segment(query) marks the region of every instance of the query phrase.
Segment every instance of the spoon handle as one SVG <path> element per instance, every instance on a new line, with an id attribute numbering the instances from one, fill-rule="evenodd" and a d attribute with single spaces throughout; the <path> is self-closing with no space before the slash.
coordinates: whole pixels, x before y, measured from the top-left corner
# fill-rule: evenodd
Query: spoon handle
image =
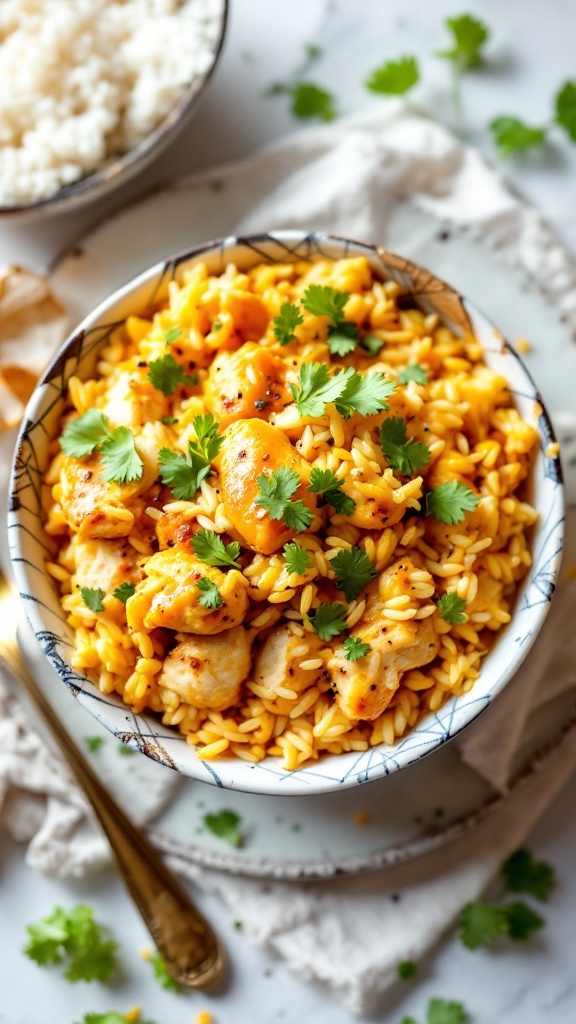
<path id="1" fill-rule="evenodd" d="M 223 950 L 211 927 L 140 830 L 135 827 L 105 789 L 70 737 L 57 715 L 24 664 L 20 652 L 10 643 L 0 642 L 0 656 L 18 682 L 22 685 L 57 744 L 89 802 L 108 840 L 119 871 L 173 979 L 187 988 L 205 988 L 217 982 L 223 973 L 225 961 Z"/>

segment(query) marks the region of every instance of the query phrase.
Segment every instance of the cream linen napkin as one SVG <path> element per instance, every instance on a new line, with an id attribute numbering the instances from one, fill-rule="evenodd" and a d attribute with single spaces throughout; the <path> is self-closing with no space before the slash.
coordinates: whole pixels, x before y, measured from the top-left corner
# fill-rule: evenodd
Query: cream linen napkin
<path id="1" fill-rule="evenodd" d="M 290 227 L 308 227 L 386 243 L 386 220 L 395 203 L 406 197 L 434 216 L 466 228 L 541 285 L 558 310 L 576 326 L 576 264 L 537 213 L 511 194 L 497 173 L 438 124 L 414 112 L 392 108 L 392 112 L 354 118 L 293 136 L 247 161 L 206 172 L 182 184 L 189 196 L 197 187 L 199 216 L 206 237 L 229 231 L 256 231 Z M 249 941 L 274 948 L 290 969 L 307 979 L 322 981 L 354 1012 L 370 1011 L 396 976 L 397 962 L 421 957 L 450 926 L 462 905 L 482 892 L 502 861 L 520 842 L 576 766 L 576 732 L 572 729 L 537 773 L 481 825 L 434 853 L 409 863 L 360 877 L 316 884 L 270 883 L 224 875 L 172 858 L 173 867 L 223 898 L 235 917 L 241 918 Z M 83 801 L 59 764 L 29 728 L 18 707 L 2 688 L 0 692 L 0 819 L 16 837 L 30 841 L 26 858 L 40 870 L 57 875 L 78 874 L 107 857 L 104 841 L 85 818 Z M 457 741 L 463 758 L 499 790 L 505 792 L 511 767 L 531 709 L 576 683 L 576 658 L 571 621 L 576 582 L 562 586 L 542 634 L 525 665 L 496 704 Z M 147 820 L 165 797 L 171 774 L 152 764 L 145 769 L 158 778 L 154 801 L 140 810 L 139 821 Z M 210 206 L 206 204 L 206 183 L 217 178 L 225 184 L 209 226 Z M 568 445 L 576 435 L 576 420 L 568 409 L 559 424 Z"/>

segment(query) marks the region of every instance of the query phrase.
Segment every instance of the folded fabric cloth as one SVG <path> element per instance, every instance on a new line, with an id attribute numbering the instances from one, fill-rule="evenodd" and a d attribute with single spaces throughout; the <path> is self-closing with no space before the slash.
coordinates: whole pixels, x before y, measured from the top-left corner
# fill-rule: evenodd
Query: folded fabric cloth
<path id="1" fill-rule="evenodd" d="M 308 227 L 370 241 L 386 239 L 386 219 L 396 203 L 405 197 L 430 214 L 468 229 L 528 275 L 576 327 L 576 264 L 538 214 L 509 192 L 499 175 L 441 126 L 417 113 L 393 108 L 391 114 L 364 116 L 299 134 L 246 161 L 200 174 L 177 186 L 193 197 L 197 188 L 199 216 L 206 237 L 219 234 L 222 221 L 238 233 L 292 227 Z M 373 874 L 330 882 L 297 884 L 234 878 L 172 858 L 173 867 L 224 899 L 252 942 L 270 945 L 301 977 L 323 981 L 353 1011 L 369 1011 L 396 977 L 397 962 L 422 956 L 450 926 L 462 905 L 480 895 L 500 863 L 520 842 L 576 766 L 576 730 L 571 729 L 539 770 L 513 791 L 485 821 L 430 855 Z M 30 841 L 26 858 L 37 869 L 62 876 L 87 870 L 107 857 L 104 842 L 86 817 L 84 801 L 58 761 L 40 742 L 13 698 L 0 688 L 0 819 L 17 838 Z M 576 656 L 571 619 L 576 583 L 563 584 L 532 654 L 495 704 L 457 741 L 464 761 L 487 779 L 494 789 L 505 794 L 531 711 L 576 684 Z M 147 804 L 139 810 L 138 822 L 147 822 L 169 794 L 172 776 L 151 763 Z M 217 178 L 227 186 L 218 195 L 218 212 L 206 202 L 206 182 Z M 576 436 L 576 421 L 568 409 L 560 424 L 569 444 Z M 213 224 L 205 227 L 213 209 Z"/>

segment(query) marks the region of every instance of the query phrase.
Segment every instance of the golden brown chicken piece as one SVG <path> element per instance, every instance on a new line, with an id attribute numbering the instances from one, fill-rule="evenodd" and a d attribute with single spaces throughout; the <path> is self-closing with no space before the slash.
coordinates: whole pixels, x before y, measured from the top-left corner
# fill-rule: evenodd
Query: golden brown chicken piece
<path id="1" fill-rule="evenodd" d="M 208 708 L 221 711 L 239 702 L 242 683 L 249 675 L 251 659 L 249 638 L 243 627 L 237 626 L 220 635 L 194 637 L 178 644 L 166 658 L 158 680 L 159 686 L 167 688 L 177 693 L 183 700 L 197 708 Z"/>
<path id="2" fill-rule="evenodd" d="M 159 551 L 147 561 L 144 567 L 147 579 L 140 583 L 126 605 L 128 626 L 134 630 L 162 627 L 188 633 L 214 634 L 229 630 L 241 623 L 248 607 L 247 582 L 239 571 L 232 569 L 225 573 L 196 559 L 192 553 L 180 548 Z M 195 585 L 204 578 L 211 581 L 217 588 L 222 604 L 215 608 L 205 607 L 200 601 L 204 592 Z"/>
<path id="3" fill-rule="evenodd" d="M 239 538 L 244 544 L 264 554 L 271 554 L 295 536 L 295 531 L 287 527 L 283 519 L 273 520 L 266 509 L 256 503 L 260 492 L 258 477 L 284 467 L 294 470 L 300 476 L 302 483 L 292 495 L 291 500 L 302 499 L 312 511 L 316 511 L 316 496 L 305 489 L 310 475 L 310 468 L 287 439 L 283 431 L 260 419 L 248 419 L 231 424 L 224 433 L 224 438 L 217 462 L 219 468 L 221 489 L 227 516 Z"/>
<path id="4" fill-rule="evenodd" d="M 246 342 L 238 352 L 221 352 L 211 365 L 206 386 L 205 400 L 215 419 L 224 427 L 237 420 L 255 417 L 267 419 L 271 412 L 277 412 L 294 399 L 284 384 L 286 368 L 285 362 L 260 345 Z"/>

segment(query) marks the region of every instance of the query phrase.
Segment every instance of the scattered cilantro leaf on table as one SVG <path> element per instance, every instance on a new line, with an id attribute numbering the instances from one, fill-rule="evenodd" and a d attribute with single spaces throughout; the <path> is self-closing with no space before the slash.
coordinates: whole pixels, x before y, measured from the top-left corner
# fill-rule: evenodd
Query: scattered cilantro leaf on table
<path id="1" fill-rule="evenodd" d="M 502 867 L 506 892 L 527 893 L 542 901 L 546 901 L 555 883 L 553 866 L 544 861 L 535 861 L 529 851 L 525 849 L 519 849 L 509 857 Z"/>
<path id="2" fill-rule="evenodd" d="M 89 609 L 95 613 L 101 612 L 104 610 L 103 601 L 106 593 L 100 588 L 81 587 L 80 592 L 83 602 Z"/>
<path id="3" fill-rule="evenodd" d="M 387 95 L 402 95 L 409 91 L 419 80 L 419 71 L 417 59 L 413 56 L 404 56 L 394 60 L 387 61 L 373 70 L 365 82 L 365 87 L 375 93 Z"/>
<path id="4" fill-rule="evenodd" d="M 489 125 L 493 140 L 501 156 L 505 158 L 515 153 L 522 153 L 533 147 L 541 145 L 545 141 L 546 135 L 546 128 L 527 125 L 519 119 L 511 116 L 502 115 L 492 120 Z"/>
<path id="5" fill-rule="evenodd" d="M 300 575 L 313 566 L 313 560 L 309 552 L 295 542 L 291 542 L 284 545 L 283 551 L 286 567 L 289 573 L 296 573 Z"/>
<path id="6" fill-rule="evenodd" d="M 346 608 L 341 604 L 336 602 L 334 603 L 322 603 L 308 616 L 317 634 L 321 640 L 327 642 L 347 628 L 344 618 L 346 614 Z"/>
<path id="7" fill-rule="evenodd" d="M 127 601 L 135 592 L 135 584 L 125 581 L 117 587 L 115 589 L 112 596 L 116 598 L 126 605 Z"/>
<path id="8" fill-rule="evenodd" d="M 488 944 L 494 941 L 499 937 L 507 933 L 508 925 L 505 912 L 501 907 L 489 905 L 483 901 L 476 901 L 465 906 L 460 915 L 460 930 L 459 934 L 463 945 L 472 950 Z"/>
<path id="9" fill-rule="evenodd" d="M 430 491 L 426 497 L 426 514 L 431 515 L 438 521 L 451 525 L 459 524 L 465 517 L 465 511 L 474 511 L 480 499 L 474 492 L 459 481 L 452 480 L 442 484 Z"/>
<path id="10" fill-rule="evenodd" d="M 427 1024 L 466 1024 L 468 1017 L 462 1003 L 458 1002 L 445 1000 L 440 998 L 431 998 L 428 1004 L 427 1011 Z"/>
<path id="11" fill-rule="evenodd" d="M 367 584 L 376 578 L 376 569 L 374 564 L 363 549 L 357 546 L 347 549 L 342 549 L 330 563 L 336 575 L 338 589 L 343 591 L 348 601 L 352 601 L 357 597 Z"/>
<path id="12" fill-rule="evenodd" d="M 116 1011 L 109 1011 L 102 1013 L 89 1013 L 85 1014 L 80 1024 L 126 1024 L 127 1019 L 126 1016 Z M 151 1021 L 146 1022 L 138 1018 L 138 1024 L 152 1024 Z"/>
<path id="13" fill-rule="evenodd" d="M 256 503 L 267 511 L 271 519 L 278 520 L 282 519 L 287 526 L 299 532 L 305 531 L 313 517 L 313 513 L 302 500 L 291 501 L 291 496 L 299 486 L 301 482 L 298 473 L 286 466 L 282 466 L 277 470 L 259 475 L 257 480 L 260 492 Z"/>
<path id="14" fill-rule="evenodd" d="M 117 749 L 117 753 L 121 756 L 126 757 L 130 757 L 136 755 L 136 750 L 123 742 L 119 742 Z"/>
<path id="15" fill-rule="evenodd" d="M 68 422 L 64 428 L 60 440 L 60 446 L 67 457 L 82 459 L 93 453 L 111 434 L 110 428 L 107 419 L 99 410 L 90 409 L 80 417 Z"/>
<path id="16" fill-rule="evenodd" d="M 514 941 L 527 941 L 533 932 L 542 928 L 545 923 L 543 918 L 529 907 L 525 902 L 521 901 L 508 903 L 503 905 L 502 908 L 506 915 L 508 935 Z"/>
<path id="17" fill-rule="evenodd" d="M 428 464 L 430 457 L 429 447 L 413 438 L 408 439 L 406 431 L 406 423 L 404 419 L 399 417 L 390 417 L 382 423 L 380 431 L 380 446 L 389 466 L 394 470 L 405 476 L 411 476 Z"/>
<path id="18" fill-rule="evenodd" d="M 397 963 L 397 971 L 398 977 L 402 980 L 408 980 L 416 975 L 417 971 L 417 966 L 415 962 L 411 960 L 408 960 Z"/>
<path id="19" fill-rule="evenodd" d="M 79 904 L 68 911 L 58 906 L 47 916 L 27 927 L 29 938 L 24 954 L 41 966 L 53 963 L 66 963 L 65 977 L 74 983 L 79 980 L 92 981 L 107 981 L 117 968 L 117 945 L 102 926 L 95 922 L 93 909 L 83 904 Z"/>
<path id="20" fill-rule="evenodd" d="M 201 593 L 199 599 L 199 604 L 203 607 L 212 610 L 214 610 L 222 606 L 223 602 L 218 589 L 215 583 L 207 577 L 203 577 L 194 584 Z"/>
<path id="21" fill-rule="evenodd" d="M 327 122 L 333 120 L 336 116 L 336 112 L 333 95 L 311 82 L 300 82 L 288 90 L 291 94 L 291 111 L 294 116 L 301 119 L 316 118 Z"/>
<path id="22" fill-rule="evenodd" d="M 304 43 L 304 49 L 306 53 L 310 60 L 314 60 L 320 57 L 322 53 L 321 48 L 317 44 L 313 43 Z"/>
<path id="23" fill-rule="evenodd" d="M 238 814 L 231 810 L 224 809 L 216 814 L 212 814 L 208 813 L 203 817 L 203 821 L 207 829 L 215 835 L 225 840 L 235 847 L 239 847 L 242 842 L 242 836 L 240 824 L 241 820 Z"/>
<path id="24" fill-rule="evenodd" d="M 467 621 L 467 617 L 464 612 L 466 605 L 466 601 L 455 593 L 443 593 L 437 602 L 438 611 L 443 619 L 452 624 L 459 624 Z"/>
<path id="25" fill-rule="evenodd" d="M 234 541 L 226 546 L 219 535 L 207 529 L 203 529 L 193 537 L 191 543 L 195 554 L 202 561 L 211 566 L 226 566 L 239 569 L 240 567 L 237 561 L 240 551 L 240 544 Z"/>
<path id="26" fill-rule="evenodd" d="M 412 381 L 423 386 L 427 383 L 429 378 L 428 371 L 418 363 L 410 363 L 398 373 L 398 381 L 403 384 L 407 384 Z"/>
<path id="27" fill-rule="evenodd" d="M 458 115 L 462 116 L 462 108 L 460 90 L 460 81 L 462 73 L 481 64 L 483 55 L 482 51 L 490 36 L 490 31 L 484 23 L 469 14 L 464 14 L 460 16 L 445 19 L 444 23 L 451 34 L 453 44 L 451 48 L 436 52 L 438 56 L 453 63 L 453 97 L 454 109 Z"/>
<path id="28" fill-rule="evenodd" d="M 148 959 L 152 967 L 154 975 L 163 989 L 177 993 L 183 993 L 183 986 L 174 980 L 169 973 L 164 960 L 160 953 L 157 952 Z"/>
<path id="29" fill-rule="evenodd" d="M 100 736 L 94 736 L 90 737 L 85 737 L 85 744 L 87 749 L 89 753 L 96 753 L 101 747 L 104 743 L 104 737 Z"/>
<path id="30" fill-rule="evenodd" d="M 347 660 L 351 661 L 355 661 L 367 655 L 371 649 L 370 645 L 362 642 L 358 636 L 348 636 L 344 641 L 343 645 L 346 655 Z"/>
<path id="31" fill-rule="evenodd" d="M 282 347 L 292 341 L 295 337 L 295 331 L 296 327 L 302 324 L 304 320 L 297 306 L 289 302 L 284 302 L 280 308 L 279 315 L 272 320 L 274 334 Z"/>
<path id="32" fill-rule="evenodd" d="M 171 354 L 167 354 L 150 362 L 147 377 L 155 388 L 161 391 L 166 396 L 172 395 L 180 385 L 193 385 L 198 383 L 198 377 L 194 374 L 186 374 L 183 365 L 175 360 Z"/>
<path id="33" fill-rule="evenodd" d="M 572 142 L 576 142 L 576 78 L 565 82 L 558 92 L 555 98 L 555 122 L 566 131 Z"/>

